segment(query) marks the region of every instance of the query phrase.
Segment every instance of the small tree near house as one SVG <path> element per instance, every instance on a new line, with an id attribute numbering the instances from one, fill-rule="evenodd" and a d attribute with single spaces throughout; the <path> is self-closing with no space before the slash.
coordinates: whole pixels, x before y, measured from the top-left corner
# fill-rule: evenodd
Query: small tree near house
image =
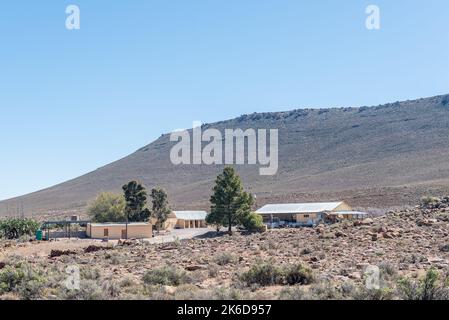
<path id="1" fill-rule="evenodd" d="M 212 226 L 216 229 L 217 233 L 220 232 L 221 227 L 227 224 L 226 223 L 225 221 L 224 221 L 222 216 L 216 213 L 209 213 L 206 217 L 206 223 L 211 226 Z"/>
<path id="2" fill-rule="evenodd" d="M 254 200 L 251 194 L 244 191 L 242 183 L 240 178 L 232 167 L 226 167 L 223 172 L 223 173 L 218 176 L 215 182 L 216 184 L 213 189 L 213 194 L 211 197 L 211 212 L 208 218 L 208 222 L 212 222 L 214 224 L 221 224 L 228 227 L 228 233 L 232 235 L 232 227 L 241 224 L 246 217 L 251 214 L 251 210 Z"/>
<path id="3" fill-rule="evenodd" d="M 151 190 L 152 206 L 152 216 L 156 221 L 157 230 L 159 231 L 162 226 L 166 222 L 171 211 L 169 207 L 168 196 L 164 189 L 160 188 L 155 188 Z"/>
<path id="4" fill-rule="evenodd" d="M 87 212 L 92 221 L 101 223 L 110 222 L 123 222 L 125 218 L 125 210 L 126 204 L 124 196 L 120 194 L 116 194 L 107 192 L 105 192 L 98 195 L 96 199 L 89 205 Z"/>
<path id="5" fill-rule="evenodd" d="M 243 217 L 242 218 L 241 222 L 243 226 L 247 231 L 252 232 L 262 232 L 264 231 L 264 227 L 263 220 L 262 216 L 254 212 L 251 212 L 251 213 Z"/>
<path id="6" fill-rule="evenodd" d="M 132 222 L 139 222 L 148 221 L 151 213 L 147 206 L 147 200 L 148 196 L 145 187 L 140 183 L 136 181 L 132 181 L 127 184 L 123 186 L 124 195 L 126 203 L 125 214 L 127 221 Z"/>

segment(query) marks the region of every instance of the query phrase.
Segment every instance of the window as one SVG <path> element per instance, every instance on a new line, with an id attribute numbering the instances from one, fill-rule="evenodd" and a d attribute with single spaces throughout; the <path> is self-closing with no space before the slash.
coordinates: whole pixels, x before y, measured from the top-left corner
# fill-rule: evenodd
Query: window
<path id="1" fill-rule="evenodd" d="M 310 215 L 305 215 L 302 217 L 306 218 L 310 218 Z"/>
<path id="2" fill-rule="evenodd" d="M 108 229 L 104 229 L 104 237 L 108 237 L 109 235 L 109 230 Z"/>

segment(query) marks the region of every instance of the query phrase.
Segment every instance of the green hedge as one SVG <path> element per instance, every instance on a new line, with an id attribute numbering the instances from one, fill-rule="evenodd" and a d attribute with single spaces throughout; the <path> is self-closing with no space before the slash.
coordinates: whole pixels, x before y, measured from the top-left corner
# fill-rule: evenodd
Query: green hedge
<path id="1" fill-rule="evenodd" d="M 40 224 L 36 220 L 25 218 L 9 218 L 11 219 L 0 220 L 0 238 L 13 239 L 17 239 L 23 236 L 33 236 L 39 228 Z"/>

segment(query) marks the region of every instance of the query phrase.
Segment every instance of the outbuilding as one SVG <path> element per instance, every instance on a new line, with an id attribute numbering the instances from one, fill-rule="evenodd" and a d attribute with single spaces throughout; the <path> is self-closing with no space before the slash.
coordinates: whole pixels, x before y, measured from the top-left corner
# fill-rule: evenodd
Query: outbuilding
<path id="1" fill-rule="evenodd" d="M 152 223 L 145 223 L 88 223 L 86 233 L 89 238 L 98 239 L 138 239 L 151 238 L 153 234 L 152 231 Z"/>
<path id="2" fill-rule="evenodd" d="M 274 204 L 269 204 L 257 210 L 256 213 L 261 215 L 265 223 L 270 227 L 274 228 L 282 226 L 290 226 L 294 227 L 303 226 L 314 226 L 323 221 L 326 215 L 334 212 L 343 211 L 348 212 L 352 210 L 350 206 L 342 201 L 340 202 L 331 202 L 309 203 Z"/>
<path id="3" fill-rule="evenodd" d="M 334 212 L 326 213 L 325 217 L 325 221 L 328 222 L 334 223 L 343 221 L 348 220 L 362 220 L 368 217 L 369 215 L 368 213 L 359 211 L 338 211 Z"/>
<path id="4" fill-rule="evenodd" d="M 174 216 L 176 217 L 176 221 L 175 228 L 179 229 L 192 228 L 204 228 L 207 226 L 206 222 L 206 218 L 208 213 L 205 211 L 173 211 Z"/>

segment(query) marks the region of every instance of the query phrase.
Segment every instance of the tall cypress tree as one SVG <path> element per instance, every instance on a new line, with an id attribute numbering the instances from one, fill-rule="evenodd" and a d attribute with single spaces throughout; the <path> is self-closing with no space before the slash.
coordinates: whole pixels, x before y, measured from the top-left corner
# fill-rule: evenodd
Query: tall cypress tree
<path id="1" fill-rule="evenodd" d="M 147 221 L 150 216 L 150 211 L 147 207 L 147 200 L 148 196 L 145 187 L 140 183 L 136 181 L 132 181 L 127 184 L 123 186 L 124 194 L 126 202 L 125 213 L 128 222 L 140 222 Z"/>
<path id="2" fill-rule="evenodd" d="M 244 191 L 242 182 L 240 178 L 232 167 L 226 167 L 223 172 L 223 173 L 218 176 L 215 182 L 216 184 L 213 189 L 213 194 L 210 200 L 211 204 L 211 212 L 206 221 L 210 224 L 228 226 L 228 234 L 232 234 L 232 227 L 241 223 L 242 219 L 251 213 L 251 207 L 254 201 L 252 195 Z"/>
<path id="3" fill-rule="evenodd" d="M 156 223 L 158 232 L 164 223 L 168 218 L 171 211 L 169 207 L 168 196 L 164 189 L 160 188 L 155 188 L 151 190 L 152 204 L 152 216 L 156 219 Z"/>

